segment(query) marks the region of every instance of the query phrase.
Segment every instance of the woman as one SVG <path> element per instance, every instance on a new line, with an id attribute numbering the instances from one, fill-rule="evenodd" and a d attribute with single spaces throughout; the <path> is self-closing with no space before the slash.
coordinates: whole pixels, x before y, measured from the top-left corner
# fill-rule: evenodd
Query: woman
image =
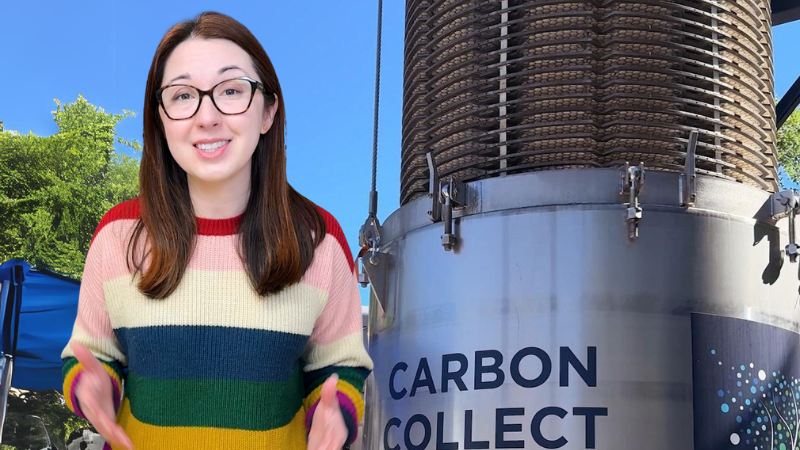
<path id="1" fill-rule="evenodd" d="M 144 148 L 140 167 L 140 197 L 116 206 L 105 215 L 96 230 L 87 256 L 73 336 L 63 352 L 64 392 L 69 408 L 88 419 L 114 448 L 165 449 L 338 449 L 354 440 L 363 411 L 362 386 L 373 365 L 363 346 L 359 294 L 349 248 L 337 220 L 289 187 L 285 171 L 285 114 L 280 86 L 269 58 L 254 36 L 241 24 L 223 14 L 205 13 L 170 29 L 159 44 L 148 75 L 144 109 Z"/>

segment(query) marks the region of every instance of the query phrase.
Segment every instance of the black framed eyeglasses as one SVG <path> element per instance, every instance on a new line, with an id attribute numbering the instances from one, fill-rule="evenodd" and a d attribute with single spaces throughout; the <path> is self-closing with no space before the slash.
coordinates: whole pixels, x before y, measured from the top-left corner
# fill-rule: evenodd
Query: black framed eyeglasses
<path id="1" fill-rule="evenodd" d="M 193 86 L 178 84 L 163 86 L 156 91 L 156 97 L 168 118 L 175 120 L 184 120 L 193 117 L 198 111 L 204 96 L 208 95 L 216 109 L 221 113 L 227 115 L 235 115 L 245 113 L 250 106 L 257 90 L 265 91 L 264 85 L 260 82 L 247 77 L 241 77 L 223 81 L 208 90 L 201 90 Z"/>

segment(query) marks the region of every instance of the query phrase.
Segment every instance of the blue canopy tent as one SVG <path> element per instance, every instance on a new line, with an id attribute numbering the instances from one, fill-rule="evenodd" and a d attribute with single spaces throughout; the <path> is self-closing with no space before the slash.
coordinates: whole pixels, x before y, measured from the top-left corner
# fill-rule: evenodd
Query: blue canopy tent
<path id="1" fill-rule="evenodd" d="M 61 390 L 61 352 L 69 339 L 77 312 L 80 282 L 49 271 L 32 269 L 28 263 L 21 259 L 12 259 L 0 264 L 0 341 L 0 442 L 5 418 L 8 392 L 11 386 L 27 390 Z"/>
<path id="2" fill-rule="evenodd" d="M 60 355 L 70 336 L 76 315 L 80 282 L 46 270 L 32 269 L 28 263 L 21 259 L 12 259 L 0 265 L 0 281 L 2 288 L 0 299 L 0 313 L 2 317 L 2 338 L 0 342 L 4 363 L 13 361 L 10 384 L 19 389 L 32 390 L 61 390 L 61 360 Z M 5 378 L 0 381 L 2 385 L 2 397 L 3 403 L 10 386 Z"/>

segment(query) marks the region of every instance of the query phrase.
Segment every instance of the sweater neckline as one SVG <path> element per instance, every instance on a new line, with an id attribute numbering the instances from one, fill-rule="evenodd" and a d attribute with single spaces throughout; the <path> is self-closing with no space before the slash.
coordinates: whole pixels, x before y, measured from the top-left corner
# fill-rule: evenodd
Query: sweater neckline
<path id="1" fill-rule="evenodd" d="M 244 214 L 242 214 L 235 217 L 219 219 L 215 219 L 196 217 L 198 234 L 201 235 L 217 236 L 232 235 L 238 233 L 241 220 Z"/>

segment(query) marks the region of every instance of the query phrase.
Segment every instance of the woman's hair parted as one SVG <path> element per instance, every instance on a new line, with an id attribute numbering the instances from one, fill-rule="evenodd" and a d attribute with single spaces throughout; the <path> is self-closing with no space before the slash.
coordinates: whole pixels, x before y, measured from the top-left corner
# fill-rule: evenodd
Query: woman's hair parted
<path id="1" fill-rule="evenodd" d="M 178 23 L 168 31 L 158 46 L 148 74 L 143 114 L 144 140 L 139 179 L 140 183 L 139 200 L 141 215 L 128 244 L 128 262 L 141 276 L 138 289 L 150 298 L 165 298 L 176 289 L 191 258 L 197 235 L 197 224 L 190 198 L 186 173 L 174 160 L 170 154 L 159 114 L 156 93 L 162 83 L 166 61 L 179 44 L 191 38 L 230 40 L 249 54 L 257 74 L 265 88 L 263 94 L 267 107 L 278 103 L 270 130 L 260 137 L 252 158 L 250 195 L 239 228 L 239 254 L 256 291 L 262 296 L 278 291 L 299 281 L 311 263 L 316 248 L 325 236 L 325 222 L 316 205 L 295 191 L 288 183 L 286 176 L 285 131 L 285 110 L 280 85 L 270 59 L 259 42 L 245 26 L 225 14 L 204 12 L 194 20 Z M 147 252 L 139 252 L 143 230 L 147 232 Z"/>

